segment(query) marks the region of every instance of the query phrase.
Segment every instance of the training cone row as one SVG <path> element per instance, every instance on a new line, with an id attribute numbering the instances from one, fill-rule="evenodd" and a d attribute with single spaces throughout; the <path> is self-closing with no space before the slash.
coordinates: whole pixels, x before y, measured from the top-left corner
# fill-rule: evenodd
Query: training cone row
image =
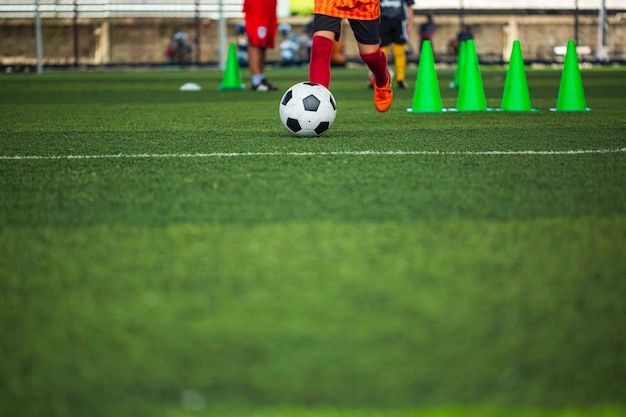
<path id="1" fill-rule="evenodd" d="M 406 110 L 411 113 L 431 113 L 448 111 L 471 112 L 501 111 L 506 112 L 538 112 L 539 109 L 532 108 L 520 42 L 516 39 L 513 43 L 502 96 L 501 108 L 496 109 L 488 108 L 478 58 L 475 47 L 474 41 L 471 39 L 460 43 L 454 81 L 449 86 L 458 88 L 457 103 L 457 108 L 443 108 L 432 48 L 430 41 L 423 41 L 418 67 L 418 71 L 412 107 Z M 592 111 L 587 107 L 579 68 L 575 42 L 571 39 L 568 43 L 556 107 L 549 110 L 554 111 L 568 112 Z"/>
<path id="2" fill-rule="evenodd" d="M 230 42 L 228 53 L 226 67 L 224 71 L 222 83 L 218 87 L 219 90 L 243 90 L 244 86 L 241 80 L 241 74 L 238 61 L 236 50 L 236 46 L 234 42 Z"/>

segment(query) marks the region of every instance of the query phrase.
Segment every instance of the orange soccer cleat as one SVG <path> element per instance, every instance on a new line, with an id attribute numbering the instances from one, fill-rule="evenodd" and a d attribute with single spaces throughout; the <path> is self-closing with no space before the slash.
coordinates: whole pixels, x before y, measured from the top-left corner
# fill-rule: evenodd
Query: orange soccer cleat
<path id="1" fill-rule="evenodd" d="M 380 112 L 386 112 L 391 106 L 393 99 L 392 80 L 393 76 L 389 72 L 389 79 L 387 83 L 384 87 L 378 87 L 375 82 L 373 82 L 374 88 L 374 102 L 376 109 Z"/>

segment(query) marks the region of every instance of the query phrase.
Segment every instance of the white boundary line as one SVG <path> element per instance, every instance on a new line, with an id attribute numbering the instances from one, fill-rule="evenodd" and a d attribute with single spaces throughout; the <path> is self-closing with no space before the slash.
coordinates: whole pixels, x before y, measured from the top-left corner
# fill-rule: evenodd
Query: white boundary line
<path id="1" fill-rule="evenodd" d="M 251 157 L 258 156 L 262 157 L 279 156 L 360 156 L 365 155 L 382 156 L 423 155 L 535 155 L 568 155 L 626 153 L 626 147 L 610 149 L 589 149 L 554 151 L 549 150 L 545 151 L 525 150 L 515 151 L 511 150 L 507 151 L 402 151 L 376 151 L 370 150 L 366 151 L 306 152 L 256 152 L 206 153 L 156 154 L 152 153 L 132 154 L 68 155 L 18 155 L 12 156 L 0 155 L 0 160 L 71 160 L 94 159 L 121 159 L 144 158 L 208 158 L 231 157 Z"/>

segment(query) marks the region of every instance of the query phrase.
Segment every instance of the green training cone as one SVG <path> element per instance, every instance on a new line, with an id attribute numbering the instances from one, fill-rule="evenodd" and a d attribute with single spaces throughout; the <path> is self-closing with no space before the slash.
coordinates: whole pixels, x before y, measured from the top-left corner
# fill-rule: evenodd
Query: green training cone
<path id="1" fill-rule="evenodd" d="M 461 75 L 463 71 L 463 66 L 466 53 L 465 54 L 466 48 L 466 40 L 459 42 L 459 49 L 457 57 L 457 64 L 455 72 L 454 80 L 450 84 L 450 88 L 459 88 L 460 85 Z"/>
<path id="2" fill-rule="evenodd" d="M 550 111 L 560 111 L 581 112 L 590 111 L 593 109 L 587 108 L 578 61 L 575 40 L 568 40 L 564 66 L 562 73 L 556 108 Z"/>
<path id="3" fill-rule="evenodd" d="M 509 62 L 503 93 L 501 107 L 501 111 L 512 111 L 523 112 L 540 111 L 537 109 L 532 109 L 530 97 L 521 48 L 519 40 L 514 40 L 513 46 Z"/>
<path id="4" fill-rule="evenodd" d="M 408 112 L 416 113 L 431 112 L 439 112 L 443 111 L 441 97 L 438 80 L 435 67 L 434 58 L 431 41 L 425 40 L 422 45 L 418 68 L 416 85 L 412 104 L 412 108 L 407 109 Z"/>
<path id="5" fill-rule="evenodd" d="M 222 82 L 217 89 L 222 90 L 243 90 L 244 86 L 241 81 L 241 75 L 238 62 L 235 43 L 231 41 L 229 48 L 227 60 Z"/>
<path id="6" fill-rule="evenodd" d="M 475 47 L 474 40 L 470 39 L 466 41 L 466 49 L 458 95 L 457 100 L 457 111 L 487 111 L 486 99 L 477 55 Z"/>

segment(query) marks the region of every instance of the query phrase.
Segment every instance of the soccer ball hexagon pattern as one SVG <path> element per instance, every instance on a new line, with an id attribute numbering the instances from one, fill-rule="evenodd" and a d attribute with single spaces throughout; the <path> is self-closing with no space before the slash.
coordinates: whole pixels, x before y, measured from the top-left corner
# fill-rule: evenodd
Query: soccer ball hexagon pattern
<path id="1" fill-rule="evenodd" d="M 281 121 L 287 130 L 294 135 L 299 136 L 319 136 L 326 132 L 332 125 L 336 117 L 336 102 L 331 92 L 326 88 L 319 84 L 308 82 L 301 82 L 290 87 L 284 94 L 280 102 L 279 113 Z"/>

